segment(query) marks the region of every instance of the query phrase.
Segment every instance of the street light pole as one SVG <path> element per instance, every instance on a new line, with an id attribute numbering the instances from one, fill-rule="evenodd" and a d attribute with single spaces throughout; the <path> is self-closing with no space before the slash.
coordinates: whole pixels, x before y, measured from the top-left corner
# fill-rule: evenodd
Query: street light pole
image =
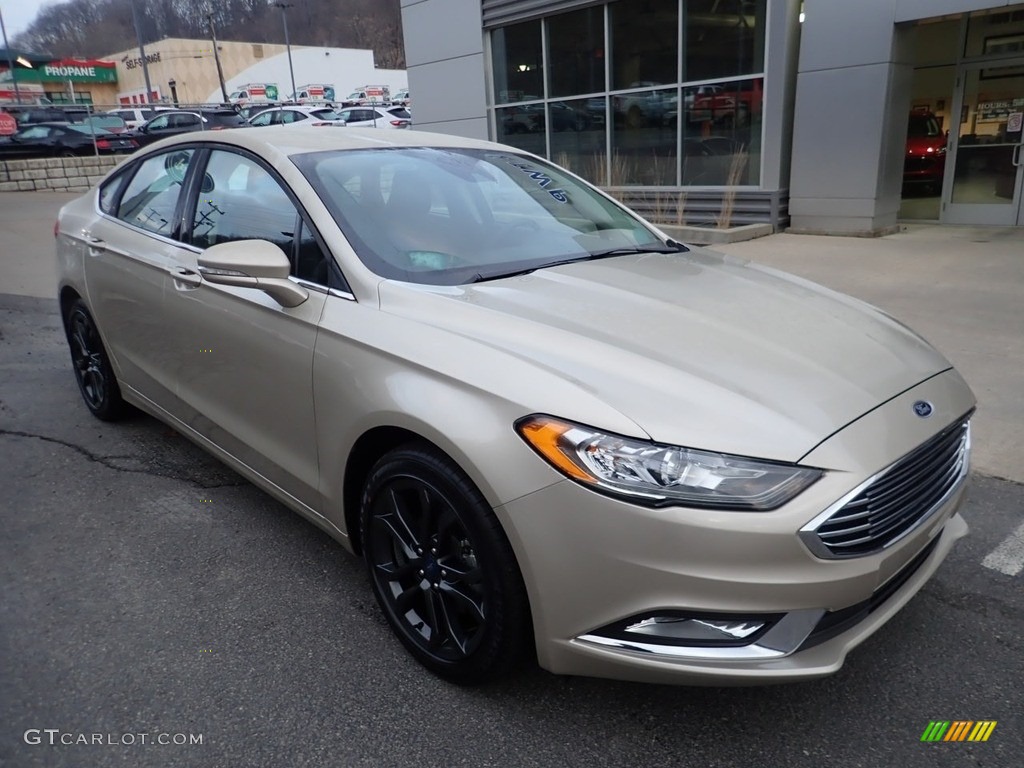
<path id="1" fill-rule="evenodd" d="M 218 47 L 213 19 L 213 14 L 209 13 L 207 16 L 209 26 L 220 87 L 224 104 L 228 104 L 228 95 L 226 90 L 224 78 L 218 51 Z"/>
<path id="2" fill-rule="evenodd" d="M 14 88 L 15 100 L 17 104 L 21 104 L 21 97 L 13 61 L 7 38 L 5 26 L 3 20 L 2 12 L 0 12 L 0 30 L 2 30 L 3 40 L 10 74 Z"/>
<path id="3" fill-rule="evenodd" d="M 293 7 L 294 3 L 276 2 L 273 4 L 281 10 L 281 12 L 284 30 L 291 82 L 291 100 L 295 100 L 297 96 L 291 50 L 288 29 L 286 11 L 287 8 Z"/>
<path id="4" fill-rule="evenodd" d="M 132 0 L 131 5 L 133 24 L 135 28 L 140 54 L 146 89 L 144 103 L 150 103 L 152 93 L 152 89 L 148 69 L 148 64 L 141 34 L 139 27 L 135 3 L 134 0 Z"/>

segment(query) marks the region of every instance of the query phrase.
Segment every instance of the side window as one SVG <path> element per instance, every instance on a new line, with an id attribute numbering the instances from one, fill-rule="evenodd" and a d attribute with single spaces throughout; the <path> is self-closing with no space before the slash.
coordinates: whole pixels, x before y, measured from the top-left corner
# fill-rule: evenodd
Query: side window
<path id="1" fill-rule="evenodd" d="M 211 152 L 193 221 L 192 241 L 197 247 L 206 248 L 220 243 L 248 239 L 264 239 L 278 244 L 289 258 L 293 258 L 297 213 L 296 208 L 276 180 L 260 165 L 245 156 L 221 150 Z"/>
<path id="2" fill-rule="evenodd" d="M 44 126 L 33 126 L 21 131 L 20 138 L 27 139 L 38 139 L 45 138 L 51 134 L 51 128 Z"/>
<path id="3" fill-rule="evenodd" d="M 171 126 L 177 128 L 189 128 L 198 127 L 201 118 L 189 114 L 181 114 L 173 116 Z"/>
<path id="4" fill-rule="evenodd" d="M 330 258 L 321 247 L 310 227 L 300 220 L 300 232 L 296 257 L 293 270 L 293 274 L 299 278 L 321 285 L 328 286 L 330 282 L 329 262 Z"/>
<path id="5" fill-rule="evenodd" d="M 117 215 L 114 206 L 120 192 L 124 187 L 131 173 L 125 171 L 109 179 L 100 187 L 99 196 L 99 206 L 102 211 L 110 215 Z"/>
<path id="6" fill-rule="evenodd" d="M 185 176 L 194 151 L 190 149 L 180 149 L 150 157 L 142 163 L 128 185 L 122 198 L 116 216 L 121 220 L 149 231 L 169 237 L 173 235 L 175 227 L 174 215 Z"/>
<path id="7" fill-rule="evenodd" d="M 166 129 L 169 124 L 169 116 L 161 116 L 154 119 L 147 125 L 150 130 L 161 129 Z"/>
<path id="8" fill-rule="evenodd" d="M 261 127 L 270 125 L 274 113 L 270 112 L 264 112 L 251 119 L 251 124 L 255 126 Z"/>

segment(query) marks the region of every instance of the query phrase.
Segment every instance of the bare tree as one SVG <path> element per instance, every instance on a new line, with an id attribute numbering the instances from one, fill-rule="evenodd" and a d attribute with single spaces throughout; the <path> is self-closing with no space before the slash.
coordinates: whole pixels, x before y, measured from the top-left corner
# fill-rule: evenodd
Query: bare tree
<path id="1" fill-rule="evenodd" d="M 18 47 L 61 56 L 97 57 L 125 48 L 125 41 L 135 41 L 131 7 L 135 2 L 143 41 L 147 43 L 167 37 L 206 38 L 208 34 L 207 16 L 212 14 L 220 39 L 251 42 L 284 43 L 284 37 L 277 10 L 270 0 L 67 0 L 58 4 L 44 7 L 27 30 L 11 42 Z M 388 68 L 405 68 L 401 23 L 400 0 L 291 0 L 293 6 L 289 11 L 289 31 L 292 44 L 374 49 L 376 65 Z"/>

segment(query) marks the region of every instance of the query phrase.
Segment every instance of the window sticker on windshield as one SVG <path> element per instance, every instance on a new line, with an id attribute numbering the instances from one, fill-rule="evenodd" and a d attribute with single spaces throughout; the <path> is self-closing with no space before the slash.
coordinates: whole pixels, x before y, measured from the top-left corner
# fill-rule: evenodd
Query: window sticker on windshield
<path id="1" fill-rule="evenodd" d="M 510 165 L 524 172 L 557 201 L 561 203 L 568 203 L 568 197 L 565 191 L 561 189 L 547 189 L 554 182 L 551 178 L 541 171 L 534 169 L 528 164 L 514 160 L 510 158 L 503 158 Z"/>

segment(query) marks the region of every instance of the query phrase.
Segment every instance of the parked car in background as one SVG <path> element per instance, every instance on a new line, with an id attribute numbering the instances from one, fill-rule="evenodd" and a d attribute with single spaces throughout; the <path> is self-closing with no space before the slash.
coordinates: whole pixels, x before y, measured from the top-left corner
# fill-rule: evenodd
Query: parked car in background
<path id="1" fill-rule="evenodd" d="M 939 119 L 931 112 L 913 112 L 909 115 L 903 170 L 903 184 L 909 186 L 917 186 L 933 194 L 940 194 L 944 177 L 948 136 L 942 129 Z"/>
<path id="2" fill-rule="evenodd" d="M 157 114 L 153 108 L 131 107 L 125 107 L 107 111 L 105 114 L 121 117 L 124 120 L 129 130 L 134 130 Z"/>
<path id="3" fill-rule="evenodd" d="M 123 133 L 129 130 L 127 123 L 123 118 L 117 115 L 105 114 L 90 114 L 80 121 L 76 121 L 76 124 L 81 124 L 103 129 L 112 133 Z"/>
<path id="4" fill-rule="evenodd" d="M 20 126 L 42 123 L 61 122 L 73 122 L 80 121 L 89 115 L 90 111 L 85 107 L 74 105 L 63 106 L 57 105 L 11 105 L 4 105 L 4 111 L 13 116 Z"/>
<path id="5" fill-rule="evenodd" d="M 271 125 L 292 124 L 307 127 L 321 126 L 339 124 L 342 119 L 339 114 L 332 109 L 324 107 L 286 106 L 281 106 L 263 110 L 252 117 L 247 122 L 249 126 L 258 127 L 263 127 Z"/>
<path id="6" fill-rule="evenodd" d="M 403 117 L 392 114 L 382 107 L 361 106 L 341 109 L 337 112 L 349 127 L 373 127 L 391 129 L 403 129 L 411 127 L 411 116 Z"/>
<path id="7" fill-rule="evenodd" d="M 147 145 L 165 137 L 193 131 L 208 130 L 219 130 L 245 126 L 246 122 L 233 108 L 217 108 L 192 111 L 163 111 L 129 134 L 141 145 Z"/>
<path id="8" fill-rule="evenodd" d="M 98 154 L 130 153 L 140 146 L 135 140 L 125 134 L 117 134 L 87 125 L 62 122 L 28 124 L 10 136 L 0 137 L 0 159 L 8 159 L 42 157 L 71 157 Z"/>
<path id="9" fill-rule="evenodd" d="M 409 120 L 411 125 L 412 117 L 411 112 L 408 107 L 400 105 L 393 105 L 384 109 L 391 115 L 397 118 L 405 120 Z"/>
<path id="10" fill-rule="evenodd" d="M 232 105 L 232 109 L 246 121 L 258 114 L 265 111 L 273 105 L 265 103 L 260 103 L 245 105 Z"/>
<path id="11" fill-rule="evenodd" d="M 393 104 L 399 104 L 407 107 L 411 102 L 410 92 L 409 89 L 399 89 L 392 95 L 391 100 Z"/>
<path id="12" fill-rule="evenodd" d="M 968 529 L 959 511 L 967 485 L 974 395 L 949 361 L 901 322 L 855 299 L 749 261 L 679 244 L 595 187 L 545 160 L 507 145 L 418 131 L 312 130 L 280 127 L 183 135 L 137 153 L 92 191 L 62 207 L 55 229 L 60 312 L 83 405 L 98 419 L 115 420 L 134 405 L 178 430 L 362 558 L 370 588 L 399 642 L 430 671 L 457 684 L 484 683 L 534 658 L 550 672 L 661 683 L 774 684 L 826 677 L 923 588 Z M 926 667 L 934 662 L 933 644 L 911 642 L 909 623 L 865 654 L 899 644 L 903 665 Z M 310 588 L 308 611 L 361 610 L 358 600 L 325 599 L 320 581 Z M 142 545 L 144 553 L 173 559 L 173 548 Z M 957 607 L 941 606 L 944 622 L 964 621 Z M 307 581 L 281 587 L 294 595 Z"/>

